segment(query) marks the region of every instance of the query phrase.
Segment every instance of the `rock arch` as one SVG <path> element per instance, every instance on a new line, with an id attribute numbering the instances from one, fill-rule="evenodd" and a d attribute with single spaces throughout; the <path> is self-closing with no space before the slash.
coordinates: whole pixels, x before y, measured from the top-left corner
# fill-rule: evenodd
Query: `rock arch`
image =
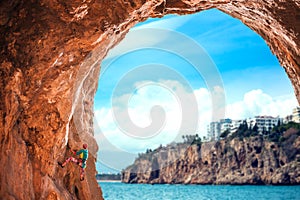
<path id="1" fill-rule="evenodd" d="M 0 197 L 6 199 L 101 199 L 101 192 L 94 177 L 95 173 L 94 155 L 97 151 L 97 145 L 93 137 L 93 100 L 96 89 L 100 62 L 111 48 L 121 40 L 133 25 L 150 17 L 161 17 L 170 13 L 186 14 L 193 13 L 212 8 L 216 8 L 240 20 L 263 37 L 284 68 L 294 87 L 296 97 L 300 103 L 300 2 L 295 0 L 205 0 L 117 0 L 113 1 L 105 0 L 41 0 L 2 0 L 0 4 L 0 51 L 0 73 L 1 77 L 0 86 L 0 117 L 1 121 L 0 132 L 0 163 L 3 168 L 0 172 Z M 64 171 L 58 169 L 56 162 L 69 154 L 68 148 L 79 148 L 83 140 L 89 142 L 91 154 L 87 175 L 87 181 L 79 182 L 74 167 Z"/>

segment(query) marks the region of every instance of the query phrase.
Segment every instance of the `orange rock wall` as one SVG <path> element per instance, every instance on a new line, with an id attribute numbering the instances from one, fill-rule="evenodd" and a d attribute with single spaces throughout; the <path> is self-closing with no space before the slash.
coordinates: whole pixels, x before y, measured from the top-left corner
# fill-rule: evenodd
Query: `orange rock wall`
<path id="1" fill-rule="evenodd" d="M 234 1 L 224 0 L 210 0 L 206 1 L 194 0 L 116 0 L 112 1 L 102 0 L 2 0 L 0 4 L 0 102 L 0 163 L 3 168 L 0 172 L 0 199 L 101 199 L 101 191 L 95 179 L 95 160 L 98 147 L 93 137 L 93 101 L 100 69 L 100 62 L 111 48 L 119 42 L 133 25 L 150 17 L 161 17 L 169 13 L 188 14 L 215 7 L 228 14 L 239 19 L 263 37 L 286 71 L 294 87 L 298 101 L 300 101 L 300 45 L 299 34 L 300 30 L 299 9 L 299 2 L 291 0 L 238 0 Z M 69 154 L 69 148 L 75 149 L 80 147 L 83 142 L 88 142 L 91 152 L 86 181 L 78 182 L 78 169 L 71 166 L 63 170 L 58 168 L 57 161 L 66 158 Z"/>

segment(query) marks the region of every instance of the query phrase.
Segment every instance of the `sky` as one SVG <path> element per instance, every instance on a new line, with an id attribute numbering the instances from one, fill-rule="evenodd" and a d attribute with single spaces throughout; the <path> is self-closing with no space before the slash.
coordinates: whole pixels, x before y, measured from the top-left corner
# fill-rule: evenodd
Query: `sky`
<path id="1" fill-rule="evenodd" d="M 137 154 L 150 148 L 155 150 L 160 144 L 165 145 L 180 140 L 182 135 L 189 134 L 198 134 L 203 137 L 207 135 L 207 126 L 210 122 L 224 118 L 243 119 L 260 115 L 267 115 L 284 117 L 292 112 L 293 107 L 298 106 L 291 83 L 284 70 L 263 39 L 240 21 L 215 9 L 194 14 L 181 16 L 175 15 L 168 15 L 159 19 L 149 19 L 133 27 L 123 41 L 111 50 L 101 64 L 101 70 L 97 92 L 95 96 L 95 135 L 99 148 L 97 167 L 98 172 L 114 172 L 122 170 L 132 163 Z"/>

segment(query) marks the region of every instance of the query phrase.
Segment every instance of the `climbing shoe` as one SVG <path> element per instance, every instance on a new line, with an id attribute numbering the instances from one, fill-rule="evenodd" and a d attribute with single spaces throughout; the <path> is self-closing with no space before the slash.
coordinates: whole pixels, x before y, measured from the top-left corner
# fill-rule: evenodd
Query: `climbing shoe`
<path id="1" fill-rule="evenodd" d="M 61 168 L 65 168 L 64 167 L 61 162 L 58 162 L 58 164 Z"/>

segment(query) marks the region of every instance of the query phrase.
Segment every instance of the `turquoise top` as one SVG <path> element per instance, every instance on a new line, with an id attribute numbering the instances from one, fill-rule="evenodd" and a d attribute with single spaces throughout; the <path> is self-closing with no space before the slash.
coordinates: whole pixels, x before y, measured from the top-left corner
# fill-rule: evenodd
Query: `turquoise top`
<path id="1" fill-rule="evenodd" d="M 79 159 L 80 158 L 85 161 L 88 159 L 88 150 L 86 149 L 82 149 L 78 151 L 77 150 L 76 155 L 79 155 Z"/>

